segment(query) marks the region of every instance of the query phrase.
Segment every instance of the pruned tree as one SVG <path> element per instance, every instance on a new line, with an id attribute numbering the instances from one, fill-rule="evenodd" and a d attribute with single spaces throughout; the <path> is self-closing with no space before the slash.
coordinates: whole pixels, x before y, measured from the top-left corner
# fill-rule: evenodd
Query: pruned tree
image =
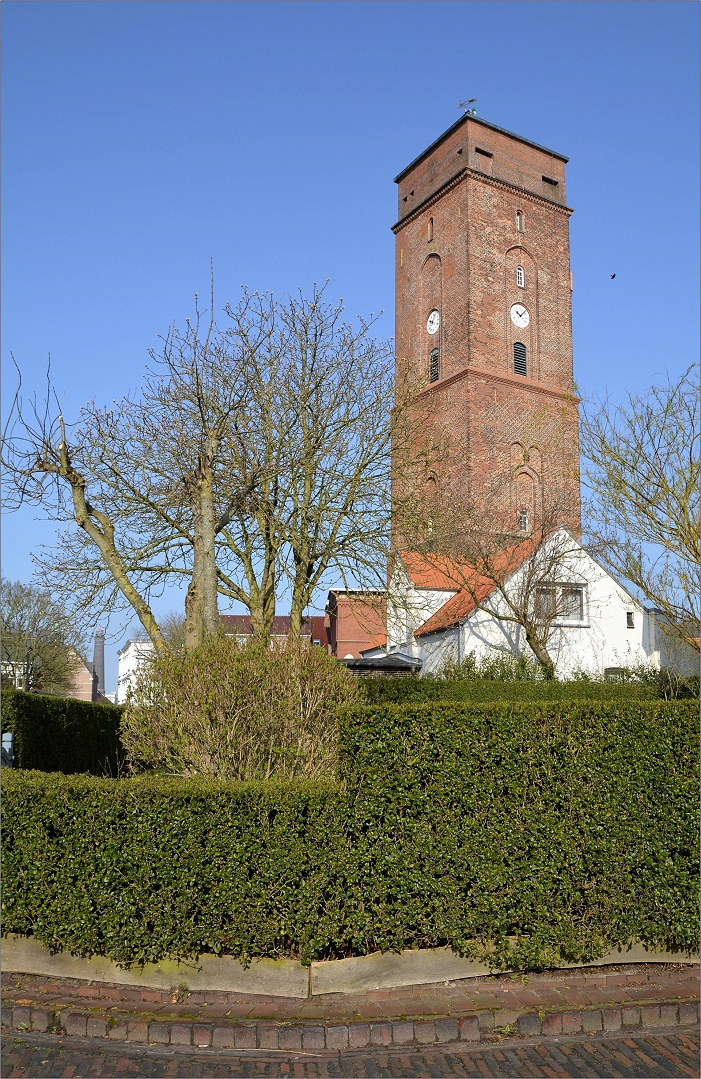
<path id="1" fill-rule="evenodd" d="M 591 495 L 587 504 L 588 528 L 597 557 L 618 577 L 630 583 L 638 593 L 663 614 L 662 626 L 670 635 L 699 650 L 701 541 L 700 500 L 701 480 L 701 430 L 698 367 L 688 368 L 681 376 L 641 393 L 628 393 L 625 404 L 617 406 L 609 399 L 591 401 L 582 416 L 582 451 L 588 465 L 582 478 Z"/>
<path id="2" fill-rule="evenodd" d="M 3 685 L 28 691 L 60 694 L 70 691 L 85 643 L 70 617 L 50 596 L 34 586 L 1 579 L 0 584 L 0 660 Z"/>
<path id="3" fill-rule="evenodd" d="M 44 550 L 38 561 L 41 577 L 78 617 L 131 608 L 158 650 L 164 647 L 163 636 L 149 601 L 174 580 L 187 585 L 185 639 L 189 648 L 218 631 L 216 537 L 256 487 L 256 472 L 229 468 L 232 455 L 240 465 L 246 456 L 237 443 L 241 436 L 237 423 L 246 402 L 245 370 L 211 318 L 201 333 L 199 317 L 182 333 L 174 327 L 164 340 L 160 352 L 151 352 L 153 367 L 148 371 L 141 395 L 125 398 L 110 409 L 89 403 L 72 426 L 65 421 L 50 381 L 43 402 L 22 399 L 20 382 L 3 438 L 3 459 L 7 478 L 6 499 L 12 508 L 28 503 L 42 508 L 50 519 L 71 524 L 55 550 Z"/>
<path id="4" fill-rule="evenodd" d="M 173 328 L 155 351 L 141 391 L 107 408 L 90 403 L 71 426 L 64 419 L 50 383 L 43 403 L 17 395 L 5 434 L 3 451 L 11 505 L 39 505 L 50 519 L 68 525 L 56 547 L 42 550 L 37 560 L 40 577 L 80 618 L 133 610 L 158 651 L 167 646 L 166 636 L 154 615 L 151 601 L 173 582 L 187 586 L 184 640 L 188 650 L 218 631 L 218 595 L 247 606 L 258 638 L 269 636 L 279 589 L 286 583 L 291 595 L 291 636 L 297 636 L 315 592 L 332 580 L 364 586 L 383 584 L 390 543 L 391 440 L 407 436 L 402 405 L 394 393 L 392 348 L 371 336 L 375 319 L 345 322 L 342 304 L 329 304 L 316 286 L 309 300 L 301 295 L 284 300 L 245 291 L 236 307 L 229 306 L 224 330 L 198 316 L 183 333 Z"/>

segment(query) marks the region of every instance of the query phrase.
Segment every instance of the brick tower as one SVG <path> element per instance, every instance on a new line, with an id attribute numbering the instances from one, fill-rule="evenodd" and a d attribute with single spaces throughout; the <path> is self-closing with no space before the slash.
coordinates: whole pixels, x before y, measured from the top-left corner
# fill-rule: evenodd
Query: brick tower
<path id="1" fill-rule="evenodd" d="M 524 532 L 545 510 L 576 533 L 581 532 L 577 403 L 573 384 L 569 215 L 565 200 L 565 157 L 467 113 L 397 176 L 399 213 L 393 230 L 396 236 L 396 347 L 398 384 L 409 378 L 418 408 L 430 416 L 437 438 L 450 447 L 427 482 L 444 486 L 492 519 L 497 504 L 509 531 Z"/>

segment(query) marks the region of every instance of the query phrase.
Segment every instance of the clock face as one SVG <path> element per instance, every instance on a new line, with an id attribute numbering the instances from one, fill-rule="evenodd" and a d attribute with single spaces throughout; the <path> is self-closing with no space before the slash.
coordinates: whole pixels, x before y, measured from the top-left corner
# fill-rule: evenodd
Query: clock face
<path id="1" fill-rule="evenodd" d="M 440 316 L 439 311 L 434 309 L 431 312 L 428 317 L 426 328 L 428 333 L 431 335 L 435 334 L 438 330 L 440 325 Z"/>
<path id="2" fill-rule="evenodd" d="M 515 326 L 519 328 L 525 328 L 529 325 L 530 317 L 526 308 L 521 303 L 515 303 L 510 310 L 510 317 Z"/>

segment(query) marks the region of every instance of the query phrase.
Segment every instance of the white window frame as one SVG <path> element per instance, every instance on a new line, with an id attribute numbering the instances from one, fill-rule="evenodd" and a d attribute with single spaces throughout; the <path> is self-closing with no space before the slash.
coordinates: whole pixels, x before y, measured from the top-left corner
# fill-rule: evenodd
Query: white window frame
<path id="1" fill-rule="evenodd" d="M 525 288 L 525 272 L 523 266 L 519 265 L 516 270 L 516 280 L 517 286 L 521 288 Z"/>
<path id="2" fill-rule="evenodd" d="M 556 597 L 556 606 L 561 605 L 562 601 L 562 593 L 564 589 L 579 589 L 582 593 L 582 618 L 568 618 L 558 613 L 551 622 L 551 627 L 572 628 L 586 628 L 590 627 L 588 603 L 588 592 L 587 583 L 580 581 L 556 581 L 554 582 L 545 582 L 536 589 L 536 593 L 541 589 L 555 589 Z M 534 607 L 537 600 L 534 595 Z"/>

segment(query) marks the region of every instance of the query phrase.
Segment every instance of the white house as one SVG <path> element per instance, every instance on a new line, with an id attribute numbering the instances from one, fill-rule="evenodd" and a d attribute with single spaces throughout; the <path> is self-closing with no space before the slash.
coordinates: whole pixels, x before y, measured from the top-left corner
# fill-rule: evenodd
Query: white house
<path id="1" fill-rule="evenodd" d="M 557 565 L 553 580 L 540 579 L 535 590 L 559 612 L 553 620 L 547 648 L 555 663 L 557 676 L 567 677 L 579 671 L 600 678 L 607 669 L 628 668 L 643 664 L 657 667 L 671 664 L 673 648 L 654 611 L 646 611 L 567 531 L 558 528 L 535 555 L 526 543 L 521 546 L 522 555 L 505 576 L 505 591 L 515 596 L 524 593 L 524 581 L 534 558 L 542 559 L 550 544 L 550 565 Z M 360 652 L 365 660 L 399 652 L 420 661 L 422 675 L 436 673 L 448 658 L 459 662 L 471 652 L 478 661 L 499 652 L 514 656 L 531 654 L 522 627 L 498 616 L 508 611 L 506 602 L 490 581 L 473 574 L 470 582 L 473 595 L 460 584 L 466 579 L 464 566 L 461 573 L 444 560 L 408 552 L 401 556 L 391 583 L 386 637 L 381 636 Z M 693 661 L 690 656 L 677 657 L 676 668 Z M 495 613 L 478 608 L 475 600 Z"/>
<path id="2" fill-rule="evenodd" d="M 150 640 L 134 640 L 130 639 L 118 652 L 118 685 L 115 703 L 122 704 L 126 701 L 129 687 L 134 684 L 137 672 L 143 661 L 151 655 L 154 647 Z"/>

